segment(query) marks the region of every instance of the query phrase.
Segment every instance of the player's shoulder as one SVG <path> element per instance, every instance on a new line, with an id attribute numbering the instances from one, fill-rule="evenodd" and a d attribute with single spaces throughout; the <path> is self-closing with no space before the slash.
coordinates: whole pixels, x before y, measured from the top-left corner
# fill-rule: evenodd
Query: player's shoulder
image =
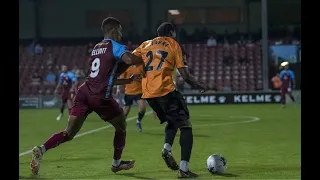
<path id="1" fill-rule="evenodd" d="M 111 39 L 109 39 L 113 47 L 126 46 L 118 42 Z"/>
<path id="2" fill-rule="evenodd" d="M 157 37 L 153 39 L 155 40 L 154 41 L 166 42 L 165 45 L 166 43 L 166 48 L 169 49 L 170 49 L 170 51 L 174 53 L 177 52 L 181 52 L 181 47 L 180 45 L 174 38 L 170 37 Z"/>
<path id="3" fill-rule="evenodd" d="M 111 39 L 104 39 L 104 40 L 98 43 L 94 46 L 94 49 L 104 47 L 110 46 L 114 47 L 118 47 L 125 46 L 125 45 L 119 43 Z"/>
<path id="4" fill-rule="evenodd" d="M 173 38 L 169 37 L 165 37 L 166 39 L 172 47 L 181 49 L 181 47 L 179 43 Z"/>
<path id="5" fill-rule="evenodd" d="M 147 46 L 152 43 L 152 41 L 153 39 L 149 40 L 147 40 L 143 42 L 142 43 L 140 46 L 142 48 L 146 47 Z"/>

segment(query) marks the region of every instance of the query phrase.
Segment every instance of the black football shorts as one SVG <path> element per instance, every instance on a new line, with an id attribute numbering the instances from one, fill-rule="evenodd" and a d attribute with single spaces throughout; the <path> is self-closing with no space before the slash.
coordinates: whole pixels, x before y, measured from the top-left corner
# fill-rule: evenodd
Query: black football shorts
<path id="1" fill-rule="evenodd" d="M 133 95 L 129 95 L 125 94 L 124 97 L 124 102 L 125 102 L 124 106 L 131 106 L 135 100 L 137 103 L 137 101 L 142 99 L 141 96 L 142 98 L 142 94 Z"/>
<path id="2" fill-rule="evenodd" d="M 167 123 L 172 124 L 177 128 L 186 127 L 191 127 L 191 123 L 189 119 L 189 111 L 186 104 L 185 100 L 182 95 L 179 91 L 175 90 L 175 91 L 171 92 L 164 96 L 160 97 L 150 98 L 146 98 L 146 100 L 151 108 L 156 112 L 161 124 L 167 121 Z"/>

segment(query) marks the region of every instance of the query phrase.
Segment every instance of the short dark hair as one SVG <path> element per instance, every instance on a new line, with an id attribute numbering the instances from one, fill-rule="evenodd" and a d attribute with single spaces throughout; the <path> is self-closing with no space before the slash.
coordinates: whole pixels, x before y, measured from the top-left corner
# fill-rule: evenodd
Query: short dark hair
<path id="1" fill-rule="evenodd" d="M 172 23 L 166 22 L 165 22 L 161 24 L 157 29 L 158 36 L 168 36 L 172 35 L 170 33 L 171 31 L 175 31 L 175 29 Z"/>
<path id="2" fill-rule="evenodd" d="M 107 17 L 109 18 L 105 18 L 102 22 L 101 26 L 101 30 L 104 32 L 108 32 L 117 26 L 120 25 L 120 21 L 117 19 L 113 17 Z"/>

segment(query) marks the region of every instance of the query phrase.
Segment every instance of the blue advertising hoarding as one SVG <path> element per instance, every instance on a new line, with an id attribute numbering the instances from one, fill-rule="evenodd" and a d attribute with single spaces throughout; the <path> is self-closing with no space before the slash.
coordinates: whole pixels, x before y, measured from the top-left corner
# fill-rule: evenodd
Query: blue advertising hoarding
<path id="1" fill-rule="evenodd" d="M 269 46 L 269 56 L 270 60 L 271 60 L 278 64 L 285 61 L 292 63 L 297 63 L 299 60 L 299 54 L 298 56 L 299 47 L 295 45 L 272 45 L 274 46 Z"/>

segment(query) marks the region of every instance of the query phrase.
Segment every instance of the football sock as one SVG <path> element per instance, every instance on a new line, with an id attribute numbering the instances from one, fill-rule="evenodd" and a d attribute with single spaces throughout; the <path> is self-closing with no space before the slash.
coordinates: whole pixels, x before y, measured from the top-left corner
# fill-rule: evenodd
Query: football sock
<path id="1" fill-rule="evenodd" d="M 116 160 L 114 159 L 113 158 L 112 165 L 112 166 L 116 167 L 120 165 L 121 161 L 121 159 Z"/>
<path id="2" fill-rule="evenodd" d="M 63 132 L 59 132 L 52 135 L 43 145 L 45 150 L 44 152 L 49 150 L 50 149 L 54 148 L 61 144 L 70 140 L 71 140 L 66 133 L 62 131 Z M 43 148 L 40 149 L 43 150 Z"/>
<path id="3" fill-rule="evenodd" d="M 138 121 L 140 122 L 144 116 L 145 115 L 145 111 L 140 111 L 138 114 Z"/>
<path id="4" fill-rule="evenodd" d="M 164 149 L 167 149 L 165 150 L 171 151 L 171 145 L 169 143 L 165 143 L 164 145 Z"/>
<path id="5" fill-rule="evenodd" d="M 44 145 L 41 145 L 40 147 L 42 154 L 47 151 L 46 150 L 46 149 Z"/>
<path id="6" fill-rule="evenodd" d="M 165 144 L 170 144 L 168 145 L 172 146 L 177 132 L 177 128 L 176 130 L 173 125 L 171 123 L 167 123 L 166 127 L 165 128 Z M 171 148 L 170 149 L 171 151 Z"/>
<path id="7" fill-rule="evenodd" d="M 193 144 L 193 137 L 192 128 L 190 127 L 183 127 L 185 128 L 180 128 L 180 137 L 181 155 L 181 161 L 187 161 L 189 162 L 191 155 L 192 148 Z"/>
<path id="8" fill-rule="evenodd" d="M 189 170 L 188 165 L 188 161 L 182 160 L 180 163 L 180 169 L 185 172 L 187 172 Z"/>
<path id="9" fill-rule="evenodd" d="M 289 96 L 292 101 L 295 102 L 295 100 L 293 96 L 293 95 L 290 94 Z"/>
<path id="10" fill-rule="evenodd" d="M 60 113 L 63 114 L 64 110 L 64 108 L 66 107 L 62 106 L 60 108 Z"/>
<path id="11" fill-rule="evenodd" d="M 113 159 L 117 160 L 121 159 L 122 152 L 125 146 L 126 134 L 126 132 L 121 131 L 117 131 L 115 132 L 114 141 L 114 155 Z"/>
<path id="12" fill-rule="evenodd" d="M 69 115 L 71 112 L 71 108 L 68 108 Z"/>

